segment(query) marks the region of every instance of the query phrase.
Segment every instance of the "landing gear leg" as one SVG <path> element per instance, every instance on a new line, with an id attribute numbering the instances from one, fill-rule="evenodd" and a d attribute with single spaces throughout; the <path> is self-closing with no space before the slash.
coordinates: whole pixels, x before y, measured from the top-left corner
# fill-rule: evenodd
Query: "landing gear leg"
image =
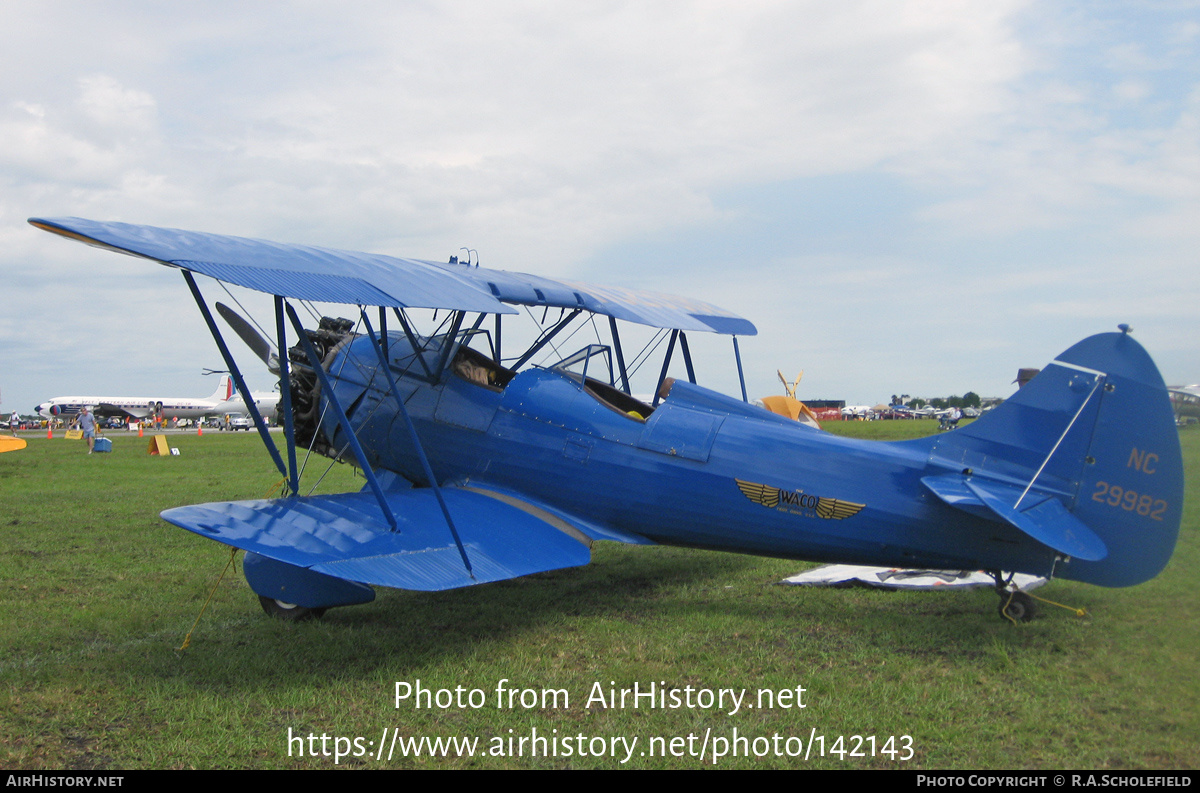
<path id="1" fill-rule="evenodd" d="M 998 612 L 1001 618 L 1013 623 L 1031 622 L 1036 612 L 1034 600 L 1027 594 L 1021 591 L 1012 585 L 1012 574 L 1006 580 L 998 570 L 990 573 L 996 582 L 996 591 L 1000 599 Z"/>

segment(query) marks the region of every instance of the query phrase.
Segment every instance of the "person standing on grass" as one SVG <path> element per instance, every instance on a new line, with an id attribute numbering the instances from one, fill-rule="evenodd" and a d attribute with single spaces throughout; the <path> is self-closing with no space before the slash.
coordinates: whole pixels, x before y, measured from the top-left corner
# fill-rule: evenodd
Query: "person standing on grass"
<path id="1" fill-rule="evenodd" d="M 78 416 L 75 423 L 82 429 L 88 445 L 88 454 L 93 454 L 96 429 L 96 424 L 94 416 L 90 413 L 88 407 L 84 406 Z"/>

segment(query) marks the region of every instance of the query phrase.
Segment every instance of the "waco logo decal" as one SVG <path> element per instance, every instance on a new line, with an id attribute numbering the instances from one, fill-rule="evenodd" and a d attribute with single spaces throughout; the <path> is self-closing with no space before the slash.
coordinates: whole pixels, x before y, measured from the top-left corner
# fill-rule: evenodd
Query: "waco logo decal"
<path id="1" fill-rule="evenodd" d="M 856 515 L 866 505 L 833 498 L 815 496 L 798 491 L 787 491 L 764 484 L 735 479 L 738 488 L 750 500 L 764 507 L 802 514 L 814 513 L 818 518 L 839 520 Z"/>

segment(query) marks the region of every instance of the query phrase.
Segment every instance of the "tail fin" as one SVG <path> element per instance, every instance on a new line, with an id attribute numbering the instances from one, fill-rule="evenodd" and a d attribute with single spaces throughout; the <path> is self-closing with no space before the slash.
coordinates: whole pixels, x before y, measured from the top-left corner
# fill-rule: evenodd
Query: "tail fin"
<path id="1" fill-rule="evenodd" d="M 1165 567 L 1174 549 L 1182 514 L 1183 466 L 1178 433 L 1165 384 L 1149 355 L 1127 332 L 1093 335 L 1066 350 L 1007 402 L 962 429 L 938 437 L 931 447 L 931 461 L 962 470 L 964 474 L 930 478 L 925 484 L 944 500 L 969 511 L 988 511 L 1071 558 L 1055 572 L 1057 576 L 1112 587 L 1133 585 L 1151 579 Z"/>
<path id="2" fill-rule="evenodd" d="M 211 395 L 209 399 L 219 401 L 227 401 L 232 398 L 234 391 L 233 381 L 230 375 L 226 374 L 221 376 L 219 384 L 215 392 Z"/>

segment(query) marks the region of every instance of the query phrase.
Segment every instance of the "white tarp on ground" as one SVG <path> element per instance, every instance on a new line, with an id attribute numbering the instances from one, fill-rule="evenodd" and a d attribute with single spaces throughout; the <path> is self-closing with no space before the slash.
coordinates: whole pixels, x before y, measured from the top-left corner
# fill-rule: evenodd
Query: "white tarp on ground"
<path id="1" fill-rule="evenodd" d="M 825 586 L 840 587 L 863 586 L 887 589 L 904 589 L 927 590 L 956 588 L 995 587 L 995 582 L 991 576 L 982 571 L 962 571 L 920 570 L 835 564 L 818 567 L 784 579 L 781 583 L 808 586 Z M 1016 574 L 1012 582 L 1018 589 L 1025 591 L 1039 587 L 1047 583 L 1047 579 L 1031 575 Z"/>

